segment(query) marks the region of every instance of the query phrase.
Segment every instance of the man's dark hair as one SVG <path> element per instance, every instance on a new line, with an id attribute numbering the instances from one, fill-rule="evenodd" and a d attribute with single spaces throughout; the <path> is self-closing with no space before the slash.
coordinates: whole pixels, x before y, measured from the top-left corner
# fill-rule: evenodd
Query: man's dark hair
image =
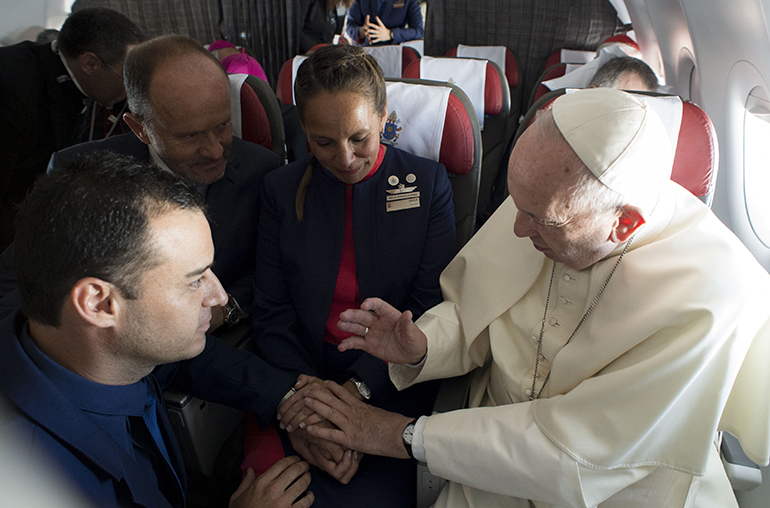
<path id="1" fill-rule="evenodd" d="M 127 299 L 139 298 L 142 275 L 161 261 L 150 241 L 149 223 L 152 218 L 175 209 L 205 211 L 200 192 L 175 175 L 134 158 L 105 151 L 98 151 L 75 158 L 63 167 L 40 177 L 19 210 L 16 221 L 14 260 L 20 293 L 22 310 L 29 319 L 50 326 L 60 327 L 62 304 L 75 283 L 85 277 L 94 277 L 115 285 Z"/>
<path id="2" fill-rule="evenodd" d="M 109 65 L 118 63 L 124 59 L 127 46 L 139 44 L 145 40 L 143 33 L 132 21 L 119 12 L 105 8 L 86 8 L 72 13 L 67 19 L 63 25 L 57 40 L 60 51 L 69 58 L 74 59 L 86 52 L 92 52 Z"/>
<path id="3" fill-rule="evenodd" d="M 620 79 L 624 74 L 629 73 L 638 75 L 642 80 L 647 90 L 645 91 L 656 91 L 658 86 L 658 81 L 656 75 L 648 65 L 643 61 L 637 58 L 627 56 L 614 58 L 602 65 L 591 80 L 590 86 L 609 88 L 616 88 Z"/>
<path id="4" fill-rule="evenodd" d="M 189 37 L 178 35 L 169 35 L 155 38 L 135 47 L 127 56 L 124 66 L 124 79 L 128 103 L 132 113 L 143 122 L 152 120 L 152 109 L 149 98 L 150 88 L 154 73 L 163 63 L 169 60 L 175 60 L 191 54 L 198 54 L 213 61 L 222 72 L 223 78 L 227 80 L 227 73 L 216 58 L 197 41 Z"/>

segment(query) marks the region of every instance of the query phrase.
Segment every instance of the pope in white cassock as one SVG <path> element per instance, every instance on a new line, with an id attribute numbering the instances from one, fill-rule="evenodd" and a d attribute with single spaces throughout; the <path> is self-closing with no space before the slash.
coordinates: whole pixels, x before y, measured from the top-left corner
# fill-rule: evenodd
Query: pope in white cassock
<path id="1" fill-rule="evenodd" d="M 342 342 L 340 349 L 361 348 L 390 363 L 391 380 L 400 389 L 428 380 L 472 373 L 470 407 L 417 420 L 369 407 L 331 383 L 326 383 L 338 399 L 319 389 L 305 404 L 340 427 L 338 431 L 309 426 L 308 431 L 358 451 L 426 461 L 432 473 L 449 479 L 435 506 L 441 507 L 737 507 L 714 443 L 719 429 L 735 433 L 752 459 L 766 465 L 770 451 L 767 428 L 770 406 L 770 382 L 767 366 L 770 339 L 769 275 L 703 203 L 669 179 L 673 157 L 665 127 L 645 101 L 613 89 L 592 89 L 562 96 L 517 141 L 509 165 L 510 198 L 448 266 L 440 279 L 445 300 L 416 322 L 379 299 L 366 300 L 360 309 L 343 312 L 339 327 L 360 335 Z"/>

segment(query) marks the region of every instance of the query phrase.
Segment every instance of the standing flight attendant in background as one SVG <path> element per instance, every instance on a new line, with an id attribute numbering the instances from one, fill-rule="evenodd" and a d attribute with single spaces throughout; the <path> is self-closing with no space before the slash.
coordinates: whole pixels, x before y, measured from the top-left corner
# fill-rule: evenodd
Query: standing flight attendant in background
<path id="1" fill-rule="evenodd" d="M 351 7 L 347 17 L 347 36 L 353 41 L 365 46 L 380 44 L 399 44 L 409 40 L 422 39 L 424 35 L 422 15 L 419 0 L 360 0 Z"/>

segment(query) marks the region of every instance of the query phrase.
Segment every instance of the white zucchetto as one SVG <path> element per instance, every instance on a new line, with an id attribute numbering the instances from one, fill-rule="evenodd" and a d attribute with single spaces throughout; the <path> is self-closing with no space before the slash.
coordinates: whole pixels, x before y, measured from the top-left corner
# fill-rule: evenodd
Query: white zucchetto
<path id="1" fill-rule="evenodd" d="M 558 128 L 570 146 L 593 174 L 606 186 L 624 196 L 628 203 L 639 207 L 648 212 L 654 207 L 663 186 L 670 178 L 673 161 L 671 143 L 666 129 L 660 118 L 644 100 L 619 90 L 606 88 L 594 88 L 564 95 L 555 100 L 552 107 L 554 119 Z"/>

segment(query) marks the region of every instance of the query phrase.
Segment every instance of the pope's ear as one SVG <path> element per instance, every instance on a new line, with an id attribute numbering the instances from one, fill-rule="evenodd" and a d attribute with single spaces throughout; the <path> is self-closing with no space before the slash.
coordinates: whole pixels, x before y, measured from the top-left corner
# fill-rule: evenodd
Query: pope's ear
<path id="1" fill-rule="evenodd" d="M 81 318 L 93 325 L 102 328 L 112 327 L 116 322 L 119 309 L 119 301 L 120 295 L 115 286 L 103 280 L 93 277 L 87 277 L 77 281 L 73 286 L 70 292 L 70 300 L 75 310 Z"/>
<path id="2" fill-rule="evenodd" d="M 137 117 L 131 113 L 126 112 L 123 116 L 123 119 L 136 136 L 144 143 L 148 145 L 150 144 L 150 139 L 145 126 L 143 122 Z"/>
<path id="3" fill-rule="evenodd" d="M 611 235 L 612 242 L 621 243 L 628 241 L 633 234 L 646 222 L 642 215 L 641 210 L 636 207 L 630 205 L 626 205 L 621 209 L 621 213 L 616 220 Z"/>

